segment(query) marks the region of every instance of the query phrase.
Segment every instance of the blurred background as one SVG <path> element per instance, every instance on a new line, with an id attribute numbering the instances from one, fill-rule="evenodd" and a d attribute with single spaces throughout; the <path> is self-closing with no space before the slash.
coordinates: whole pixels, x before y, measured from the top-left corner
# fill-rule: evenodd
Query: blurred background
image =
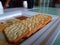
<path id="1" fill-rule="evenodd" d="M 37 12 L 50 14 L 57 15 L 58 12 L 60 12 L 56 10 L 59 10 L 60 6 L 60 0 L 0 0 L 1 1 L 4 8 L 4 9 L 9 8 L 21 8 L 19 7 L 30 9 L 30 11 L 34 11 Z"/>
<path id="2" fill-rule="evenodd" d="M 43 6 L 48 7 L 60 8 L 60 0 L 0 0 L 2 3 L 4 7 L 4 8 L 8 8 L 19 7 L 23 7 L 23 2 L 26 1 L 27 1 L 27 2 L 28 6 L 27 4 L 28 8 L 39 7 L 45 7 Z"/>

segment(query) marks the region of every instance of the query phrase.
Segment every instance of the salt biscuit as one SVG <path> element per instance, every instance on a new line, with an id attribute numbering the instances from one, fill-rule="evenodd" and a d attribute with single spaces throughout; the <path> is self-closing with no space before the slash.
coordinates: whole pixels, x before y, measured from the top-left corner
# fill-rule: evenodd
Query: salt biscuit
<path id="1" fill-rule="evenodd" d="M 43 27 L 52 20 L 52 17 L 48 15 L 37 14 L 37 15 L 31 17 L 28 19 L 27 17 L 27 22 L 26 23 L 28 24 L 25 24 L 29 27 L 29 31 L 31 31 L 24 37 L 28 38 L 29 37 L 34 33 Z M 32 20 L 31 21 L 31 19 L 32 19 Z"/>
<path id="2" fill-rule="evenodd" d="M 20 20 L 18 19 L 13 19 L 5 21 L 7 22 L 7 24 L 11 25 L 11 24 L 20 22 Z"/>
<path id="3" fill-rule="evenodd" d="M 13 24 L 8 27 L 4 30 L 5 35 L 7 38 L 9 42 L 18 43 L 25 35 L 26 37 L 26 35 L 28 32 L 28 28 L 23 25 L 22 23 L 18 23 L 18 26 L 17 23 L 16 23 L 14 24 Z"/>
<path id="4" fill-rule="evenodd" d="M 0 22 L 0 33 L 2 33 L 4 29 L 8 26 L 7 23 L 3 22 Z"/>

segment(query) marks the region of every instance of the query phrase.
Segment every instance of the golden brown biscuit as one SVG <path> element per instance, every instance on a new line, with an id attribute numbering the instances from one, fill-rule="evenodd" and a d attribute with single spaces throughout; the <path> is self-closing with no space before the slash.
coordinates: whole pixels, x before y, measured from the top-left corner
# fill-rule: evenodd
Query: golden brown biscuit
<path id="1" fill-rule="evenodd" d="M 28 27 L 26 27 L 21 23 L 17 23 L 13 24 L 8 27 L 4 30 L 5 35 L 7 38 L 9 42 L 17 43 L 18 42 L 25 36 L 26 36 L 26 35 L 28 32 Z"/>
<path id="2" fill-rule="evenodd" d="M 17 23 L 21 21 L 18 19 L 10 19 L 12 20 L 3 21 L 5 22 L 0 22 L 0 33 L 2 33 L 5 28 L 15 23 Z"/>
<path id="3" fill-rule="evenodd" d="M 4 29 L 8 26 L 5 22 L 0 22 L 0 33 L 2 33 Z"/>
<path id="4" fill-rule="evenodd" d="M 24 22 L 26 26 L 27 25 L 29 27 L 29 31 L 30 31 L 25 37 L 29 38 L 27 37 L 29 37 L 34 33 L 43 27 L 52 20 L 52 17 L 48 15 L 44 15 L 38 14 L 36 15 L 26 19 Z"/>

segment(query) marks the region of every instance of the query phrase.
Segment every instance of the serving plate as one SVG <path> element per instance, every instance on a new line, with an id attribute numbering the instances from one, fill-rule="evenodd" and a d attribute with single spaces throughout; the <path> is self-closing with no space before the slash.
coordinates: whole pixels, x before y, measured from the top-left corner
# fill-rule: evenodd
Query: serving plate
<path id="1" fill-rule="evenodd" d="M 40 42 L 38 44 L 43 41 L 43 39 L 45 39 L 46 38 L 46 36 L 44 36 L 44 33 L 47 32 L 47 29 L 49 28 L 49 30 L 53 23 L 54 24 L 54 22 L 56 22 L 58 20 L 58 16 L 53 16 L 53 15 L 50 15 L 51 16 L 53 17 L 52 21 L 45 26 L 34 34 L 32 36 L 25 40 L 24 42 L 20 43 L 20 45 L 30 45 L 30 44 L 34 44 L 34 45 L 37 44 L 38 41 L 38 39 L 41 39 Z M 36 14 L 41 14 L 41 13 L 37 13 L 38 12 L 24 11 L 22 13 L 23 16 L 27 16 L 27 17 L 30 17 L 36 15 Z M 4 34 L 0 34 L 0 39 L 5 40 L 6 41 Z M 12 15 L 15 14 L 16 12 L 13 12 L 13 14 Z M 46 15 L 49 15 L 49 14 L 46 14 Z M 49 33 L 50 31 L 48 31 Z M 16 13 L 19 14 L 19 13 Z M 41 38 L 44 37 L 44 38 Z M 53 26 L 53 27 L 55 27 Z M 7 13 L 6 13 L 7 14 Z M 9 13 L 8 13 L 9 14 Z M 51 30 L 52 31 L 52 30 Z M 48 34 L 48 33 L 47 34 Z M 41 36 L 41 37 L 40 37 Z"/>

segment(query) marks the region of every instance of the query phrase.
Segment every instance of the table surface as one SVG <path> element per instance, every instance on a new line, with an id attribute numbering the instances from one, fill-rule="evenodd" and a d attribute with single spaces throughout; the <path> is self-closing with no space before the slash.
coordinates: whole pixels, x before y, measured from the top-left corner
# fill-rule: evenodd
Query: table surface
<path id="1" fill-rule="evenodd" d="M 18 9 L 23 10 L 27 10 L 35 12 L 47 14 L 55 15 L 57 15 L 55 16 L 60 15 L 60 8 L 56 8 L 46 7 L 38 7 L 30 9 L 20 8 L 16 8 L 5 9 L 4 12 L 14 11 L 14 9 L 16 10 L 20 10 Z"/>
<path id="2" fill-rule="evenodd" d="M 29 10 L 32 11 L 42 13 L 55 15 L 60 15 L 60 8 L 56 8 L 46 7 L 37 7 Z"/>

